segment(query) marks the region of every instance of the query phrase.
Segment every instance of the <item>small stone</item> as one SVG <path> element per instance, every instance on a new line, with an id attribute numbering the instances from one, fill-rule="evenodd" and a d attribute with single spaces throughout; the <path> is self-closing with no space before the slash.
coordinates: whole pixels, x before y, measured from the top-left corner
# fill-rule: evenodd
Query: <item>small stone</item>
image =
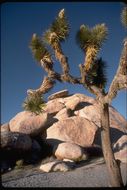
<path id="1" fill-rule="evenodd" d="M 66 159 L 67 158 L 63 159 L 63 161 L 68 162 L 74 162 L 74 160 Z"/>
<path id="2" fill-rule="evenodd" d="M 8 167 L 8 171 L 11 171 L 13 169 L 9 168 Z"/>
<path id="3" fill-rule="evenodd" d="M 62 171 L 65 172 L 71 170 L 71 169 L 65 162 L 56 160 L 56 161 L 51 162 L 44 164 L 43 163 L 40 167 L 40 171 L 41 170 L 45 172 L 51 172 L 56 171 L 54 172 L 58 171 Z"/>
<path id="4" fill-rule="evenodd" d="M 18 166 L 22 166 L 23 164 L 23 160 L 19 160 L 17 161 L 16 162 L 17 167 Z"/>

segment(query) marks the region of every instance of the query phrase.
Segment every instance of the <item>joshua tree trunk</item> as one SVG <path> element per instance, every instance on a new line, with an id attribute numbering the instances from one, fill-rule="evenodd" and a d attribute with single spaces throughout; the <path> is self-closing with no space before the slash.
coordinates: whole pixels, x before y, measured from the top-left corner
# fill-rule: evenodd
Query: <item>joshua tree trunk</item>
<path id="1" fill-rule="evenodd" d="M 120 165 L 116 159 L 115 161 L 115 159 L 112 148 L 110 135 L 110 131 L 109 126 L 110 128 L 109 117 L 109 104 L 107 103 L 103 104 L 101 104 L 101 138 L 103 153 L 106 164 L 108 171 L 110 183 L 111 188 L 112 187 L 122 187 L 123 185 L 123 183 L 120 169 Z"/>

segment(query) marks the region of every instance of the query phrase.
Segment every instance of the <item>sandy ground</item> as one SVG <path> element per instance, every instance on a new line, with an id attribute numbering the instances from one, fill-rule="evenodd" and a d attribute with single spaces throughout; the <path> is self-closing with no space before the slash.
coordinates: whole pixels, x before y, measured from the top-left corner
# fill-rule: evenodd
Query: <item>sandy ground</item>
<path id="1" fill-rule="evenodd" d="M 54 172 L 46 173 L 39 170 L 39 166 L 29 166 L 24 169 L 14 170 L 9 172 L 2 175 L 2 186 L 5 187 L 109 187 L 109 181 L 106 166 L 103 160 L 103 158 L 99 158 L 86 163 L 86 162 L 78 164 L 77 166 L 74 170 L 66 172 Z M 122 163 L 121 166 L 122 175 L 124 183 L 125 185 L 127 182 L 127 164 Z"/>

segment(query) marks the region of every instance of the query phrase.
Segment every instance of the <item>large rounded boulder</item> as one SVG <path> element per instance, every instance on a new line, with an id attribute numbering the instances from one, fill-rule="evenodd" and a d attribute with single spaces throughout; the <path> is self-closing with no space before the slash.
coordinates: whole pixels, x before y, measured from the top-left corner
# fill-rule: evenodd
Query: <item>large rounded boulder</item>
<path id="1" fill-rule="evenodd" d="M 1 148 L 5 148 L 14 150 L 14 149 L 16 150 L 27 151 L 31 149 L 32 145 L 32 141 L 30 137 L 28 135 L 19 133 L 11 132 L 2 132 L 1 135 Z"/>
<path id="2" fill-rule="evenodd" d="M 81 160 L 83 157 L 83 150 L 80 146 L 73 143 L 63 142 L 65 143 L 60 143 L 55 151 L 55 156 L 58 157 L 56 158 L 60 160 L 67 159 L 77 161 Z"/>
<path id="3" fill-rule="evenodd" d="M 17 132 L 27 134 L 32 136 L 36 136 L 38 135 L 46 129 L 48 122 L 48 114 L 46 113 L 44 113 L 37 115 L 33 113 L 27 111 L 23 111 L 23 112 L 18 113 L 15 117 L 11 119 L 9 123 L 10 129 L 13 132 Z"/>

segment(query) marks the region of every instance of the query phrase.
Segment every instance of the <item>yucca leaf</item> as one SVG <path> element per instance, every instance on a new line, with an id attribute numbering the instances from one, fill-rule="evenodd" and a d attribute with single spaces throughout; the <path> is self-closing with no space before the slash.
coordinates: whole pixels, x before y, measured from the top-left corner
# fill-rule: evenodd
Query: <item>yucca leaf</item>
<path id="1" fill-rule="evenodd" d="M 106 24 L 99 24 L 97 25 L 91 29 L 87 26 L 83 25 L 81 26 L 79 31 L 77 32 L 76 39 L 77 43 L 80 47 L 80 48 L 84 50 L 85 48 L 86 50 L 88 46 L 91 46 L 96 48 L 99 49 L 104 41 L 107 39 L 107 31 L 108 31 L 106 26 L 104 25 Z"/>
<path id="2" fill-rule="evenodd" d="M 44 56 L 48 56 L 51 57 L 51 55 L 47 49 L 44 44 L 39 37 L 35 34 L 33 34 L 32 39 L 30 45 L 30 47 L 34 56 L 37 61 L 41 61 L 39 60 L 43 59 Z"/>
<path id="3" fill-rule="evenodd" d="M 52 31 L 50 32 L 55 32 L 57 35 L 60 41 L 64 41 L 65 39 L 69 34 L 69 26 L 68 21 L 65 15 L 64 9 L 60 11 L 57 17 L 53 22 L 50 29 Z"/>
<path id="4" fill-rule="evenodd" d="M 23 106 L 24 110 L 32 112 L 36 114 L 38 114 L 42 113 L 43 109 L 45 105 L 45 103 L 42 96 L 39 94 L 31 94 L 27 96 L 22 106 Z"/>
<path id="5" fill-rule="evenodd" d="M 43 35 L 43 39 L 46 43 L 50 44 L 54 42 L 55 41 L 62 41 L 60 42 L 64 41 L 69 34 L 69 26 L 67 18 L 66 18 L 64 9 L 62 9 L 59 13 L 57 17 L 53 22 L 49 28 Z M 52 34 L 54 33 L 56 34 L 55 38 L 51 41 L 51 34 Z"/>
<path id="6" fill-rule="evenodd" d="M 93 43 L 94 43 L 100 48 L 101 47 L 103 42 L 107 39 L 108 31 L 107 26 L 106 28 L 105 24 L 99 24 L 94 27 L 93 28 L 91 32 L 91 42 L 93 39 Z"/>
<path id="7" fill-rule="evenodd" d="M 89 27 L 84 25 L 81 25 L 80 29 L 77 33 L 76 38 L 77 44 L 81 47 L 79 48 L 84 49 L 85 48 L 85 44 L 87 44 L 89 39 L 90 39 L 91 33 Z"/>

